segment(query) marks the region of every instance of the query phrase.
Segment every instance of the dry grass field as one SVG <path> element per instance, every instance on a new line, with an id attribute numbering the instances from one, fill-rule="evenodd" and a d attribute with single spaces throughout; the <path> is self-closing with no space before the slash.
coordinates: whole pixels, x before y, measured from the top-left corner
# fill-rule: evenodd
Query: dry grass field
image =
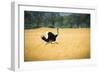
<path id="1" fill-rule="evenodd" d="M 24 61 L 34 61 L 49 60 L 56 60 L 71 59 L 83 59 L 90 58 L 90 29 L 88 28 L 63 28 L 61 29 L 60 27 L 59 32 L 59 37 L 58 35 L 57 40 L 58 44 L 47 44 L 46 46 L 46 42 L 41 39 L 41 36 L 45 34 L 46 31 L 50 31 L 56 34 L 56 28 L 38 28 L 36 29 L 25 29 L 25 39 L 24 37 L 25 41 L 24 56 Z"/>

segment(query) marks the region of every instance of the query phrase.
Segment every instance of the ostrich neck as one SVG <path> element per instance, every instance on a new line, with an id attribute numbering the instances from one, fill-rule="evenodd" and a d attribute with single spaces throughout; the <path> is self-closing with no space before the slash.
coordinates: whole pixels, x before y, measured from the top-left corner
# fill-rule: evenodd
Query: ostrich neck
<path id="1" fill-rule="evenodd" d="M 57 28 L 57 36 L 59 33 L 59 28 Z"/>

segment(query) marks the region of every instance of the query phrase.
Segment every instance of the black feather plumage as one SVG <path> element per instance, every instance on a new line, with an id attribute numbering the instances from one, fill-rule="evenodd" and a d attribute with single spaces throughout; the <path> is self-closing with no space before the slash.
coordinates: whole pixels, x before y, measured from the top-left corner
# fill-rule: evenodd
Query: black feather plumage
<path id="1" fill-rule="evenodd" d="M 55 42 L 57 37 L 59 33 L 58 29 L 59 30 L 57 27 L 57 34 L 51 33 L 53 32 L 48 32 L 48 38 L 47 38 L 44 36 L 41 37 L 43 41 L 44 40 L 46 42 Z"/>

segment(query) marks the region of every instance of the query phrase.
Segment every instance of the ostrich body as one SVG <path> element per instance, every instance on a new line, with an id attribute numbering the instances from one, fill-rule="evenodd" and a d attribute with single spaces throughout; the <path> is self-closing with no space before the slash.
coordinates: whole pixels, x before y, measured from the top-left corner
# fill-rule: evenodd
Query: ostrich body
<path id="1" fill-rule="evenodd" d="M 47 38 L 44 36 L 40 37 L 43 38 L 41 39 L 48 43 L 51 42 L 51 43 L 56 41 L 56 39 L 59 33 L 59 29 L 57 27 L 57 34 L 51 33 L 53 32 L 48 32 L 48 38 Z"/>

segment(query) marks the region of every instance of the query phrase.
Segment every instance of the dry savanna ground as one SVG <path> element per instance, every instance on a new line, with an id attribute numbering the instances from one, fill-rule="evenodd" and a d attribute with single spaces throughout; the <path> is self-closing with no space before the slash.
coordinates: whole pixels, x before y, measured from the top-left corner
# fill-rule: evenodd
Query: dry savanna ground
<path id="1" fill-rule="evenodd" d="M 59 36 L 57 37 L 57 41 L 55 41 L 59 43 L 57 44 L 46 44 L 46 42 L 41 39 L 41 37 L 43 34 L 44 36 L 46 31 L 50 31 L 54 33 L 55 35 L 56 33 L 56 28 L 38 28 L 36 29 L 25 29 L 25 41 L 24 56 L 24 61 L 35 61 L 50 60 L 57 60 L 72 59 L 85 59 L 90 58 L 90 29 L 88 28 L 63 28 L 61 29 L 60 27 L 59 32 Z"/>

